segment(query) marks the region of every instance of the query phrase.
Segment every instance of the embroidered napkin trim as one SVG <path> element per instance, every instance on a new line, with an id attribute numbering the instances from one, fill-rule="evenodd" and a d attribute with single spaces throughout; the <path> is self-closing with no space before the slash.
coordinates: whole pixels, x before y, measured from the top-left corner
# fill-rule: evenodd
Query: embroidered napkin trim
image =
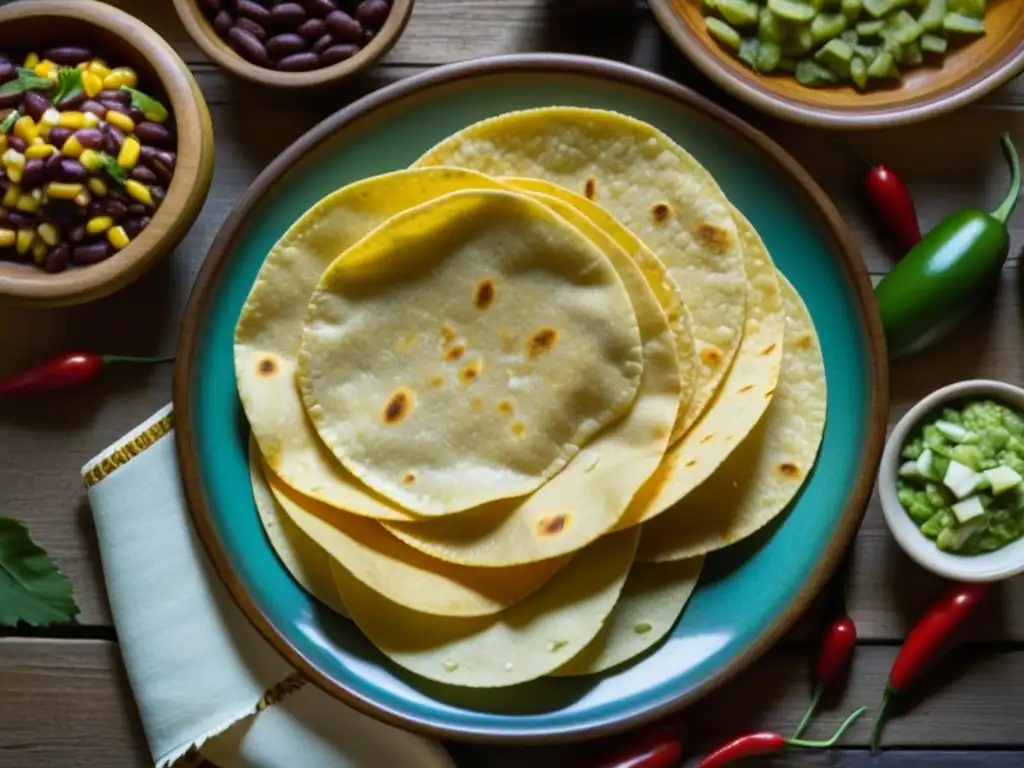
<path id="1" fill-rule="evenodd" d="M 173 429 L 175 415 L 171 412 L 115 448 L 109 449 L 109 453 L 93 464 L 83 476 L 85 487 L 89 489 L 153 445 L 160 439 L 169 434 Z"/>

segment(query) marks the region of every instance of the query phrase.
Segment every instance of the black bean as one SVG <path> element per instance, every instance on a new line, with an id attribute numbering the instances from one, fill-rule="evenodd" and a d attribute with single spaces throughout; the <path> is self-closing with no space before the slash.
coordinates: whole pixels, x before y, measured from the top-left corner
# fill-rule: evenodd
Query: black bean
<path id="1" fill-rule="evenodd" d="M 14 149 L 18 152 L 23 153 L 27 150 L 28 144 L 24 139 L 18 136 L 8 136 L 8 147 Z"/>
<path id="2" fill-rule="evenodd" d="M 109 101 L 124 104 L 126 105 L 130 103 L 131 97 L 129 93 L 118 89 L 103 89 L 97 94 L 96 98 L 101 101 Z"/>
<path id="3" fill-rule="evenodd" d="M 10 226 L 19 228 L 36 226 L 37 218 L 35 214 L 15 210 L 7 211 L 5 218 L 5 223 Z"/>
<path id="4" fill-rule="evenodd" d="M 241 16 L 249 18 L 263 26 L 268 25 L 271 21 L 271 14 L 265 7 L 251 0 L 237 0 L 237 6 L 238 12 Z"/>
<path id="5" fill-rule="evenodd" d="M 311 14 L 322 17 L 327 15 L 337 9 L 337 4 L 331 0 L 304 0 L 304 5 Z"/>
<path id="6" fill-rule="evenodd" d="M 85 61 L 89 61 L 92 57 L 91 51 L 87 48 L 80 46 L 59 46 L 45 50 L 42 59 L 48 59 L 59 65 L 66 66 L 73 66 Z"/>
<path id="7" fill-rule="evenodd" d="M 61 162 L 63 158 L 61 154 L 57 153 L 53 153 L 45 160 L 45 171 L 46 175 L 49 180 L 59 180 L 61 173 Z M 52 136 L 53 130 L 51 130 L 51 138 Z"/>
<path id="8" fill-rule="evenodd" d="M 369 29 L 366 29 L 360 42 L 363 47 L 367 46 L 375 37 L 377 33 L 373 30 Z"/>
<path id="9" fill-rule="evenodd" d="M 309 51 L 301 53 L 296 53 L 285 57 L 279 60 L 276 65 L 279 70 L 291 72 L 308 71 L 316 68 L 320 66 L 318 54 Z"/>
<path id="10" fill-rule="evenodd" d="M 152 207 L 154 208 L 158 207 L 162 203 L 166 196 L 166 189 L 159 186 L 151 186 L 150 193 L 154 202 Z"/>
<path id="11" fill-rule="evenodd" d="M 88 179 L 88 171 L 76 158 L 63 157 L 60 162 L 59 180 L 74 183 L 85 183 Z"/>
<path id="12" fill-rule="evenodd" d="M 63 127 L 58 126 L 51 128 L 48 138 L 49 143 L 58 148 L 61 148 L 66 140 L 73 134 L 73 130 Z"/>
<path id="13" fill-rule="evenodd" d="M 360 51 L 359 46 L 351 43 L 345 43 L 332 46 L 320 54 L 322 63 L 329 66 L 348 59 Z"/>
<path id="14" fill-rule="evenodd" d="M 67 268 L 70 258 L 70 246 L 65 243 L 61 243 L 51 249 L 47 255 L 44 262 L 43 267 L 45 271 L 52 273 L 60 272 Z"/>
<path id="15" fill-rule="evenodd" d="M 103 123 L 102 127 L 105 137 L 104 148 L 108 155 L 116 156 L 120 151 L 125 139 L 124 133 L 115 126 L 108 123 Z"/>
<path id="16" fill-rule="evenodd" d="M 215 29 L 221 37 L 226 37 L 231 29 L 234 25 L 235 21 L 234 17 L 226 11 L 222 10 L 214 17 L 213 25 Z"/>
<path id="17" fill-rule="evenodd" d="M 228 34 L 228 42 L 235 51 L 244 58 L 256 64 L 264 66 L 272 66 L 269 58 L 263 45 L 252 32 L 236 26 L 231 29 Z"/>
<path id="18" fill-rule="evenodd" d="M 81 128 L 74 133 L 75 137 L 82 146 L 89 149 L 100 150 L 105 146 L 105 137 L 102 131 L 98 128 Z"/>
<path id="19" fill-rule="evenodd" d="M 113 253 L 113 247 L 105 240 L 95 242 L 76 245 L 72 252 L 72 259 L 75 264 L 82 265 L 88 265 L 97 263 L 110 257 Z"/>
<path id="20" fill-rule="evenodd" d="M 86 102 L 87 94 L 83 91 L 78 91 L 70 94 L 61 99 L 56 106 L 61 109 L 64 110 L 78 109 L 82 103 Z"/>
<path id="21" fill-rule="evenodd" d="M 258 23 L 248 18 L 238 18 L 235 23 L 238 27 L 250 31 L 258 40 L 262 42 L 266 40 L 268 35 L 264 27 Z"/>
<path id="22" fill-rule="evenodd" d="M 0 84 L 4 83 L 14 78 L 17 67 L 11 60 L 5 56 L 0 56 Z"/>
<path id="23" fill-rule="evenodd" d="M 23 97 L 23 93 L 10 93 L 6 94 L 0 95 L 0 109 L 16 108 L 21 102 Z"/>
<path id="24" fill-rule="evenodd" d="M 128 206 L 123 202 L 112 197 L 104 196 L 93 200 L 88 207 L 88 214 L 90 217 L 101 216 L 108 216 L 117 220 L 128 213 Z"/>
<path id="25" fill-rule="evenodd" d="M 339 10 L 333 12 L 326 17 L 326 23 L 331 33 L 340 41 L 356 41 L 360 39 L 363 30 L 359 22 L 344 11 Z"/>
<path id="26" fill-rule="evenodd" d="M 33 158 L 26 161 L 25 165 L 22 172 L 21 186 L 25 189 L 31 189 L 42 185 L 47 179 L 44 159 Z"/>
<path id="27" fill-rule="evenodd" d="M 93 114 L 101 118 L 101 119 L 105 117 L 107 112 L 107 107 L 95 100 L 89 99 L 82 103 L 80 107 L 81 111 Z"/>
<path id="28" fill-rule="evenodd" d="M 147 210 L 146 206 L 141 203 L 133 203 L 127 206 L 126 210 L 127 216 L 137 217 L 145 215 Z"/>
<path id="29" fill-rule="evenodd" d="M 135 134 L 141 143 L 159 146 L 169 146 L 172 142 L 172 137 L 168 128 L 161 124 L 147 121 L 136 123 L 135 130 Z"/>
<path id="30" fill-rule="evenodd" d="M 129 176 L 130 178 L 145 184 L 150 185 L 157 183 L 159 179 L 155 173 L 144 165 L 137 165 L 130 171 Z"/>
<path id="31" fill-rule="evenodd" d="M 36 91 L 30 91 L 25 94 L 22 107 L 25 113 L 32 117 L 34 121 L 38 122 L 51 104 L 49 99 L 44 95 Z"/>
<path id="32" fill-rule="evenodd" d="M 296 2 L 280 2 L 271 9 L 270 13 L 274 23 L 280 28 L 295 28 L 302 24 L 307 18 L 307 12 L 303 6 Z"/>
<path id="33" fill-rule="evenodd" d="M 314 41 L 328 32 L 326 22 L 322 19 L 316 18 L 308 20 L 298 27 L 297 33 L 307 40 Z"/>
<path id="34" fill-rule="evenodd" d="M 199 0 L 199 3 L 202 9 L 210 16 L 214 16 L 221 12 L 222 6 L 220 0 Z"/>
<path id="35" fill-rule="evenodd" d="M 73 244 L 81 243 L 85 238 L 87 231 L 84 224 L 78 224 L 70 229 L 68 233 L 68 238 Z"/>
<path id="36" fill-rule="evenodd" d="M 363 26 L 377 30 L 381 28 L 390 13 L 390 8 L 384 0 L 363 0 L 356 9 L 355 17 Z"/>
<path id="37" fill-rule="evenodd" d="M 145 225 L 144 222 L 143 217 L 137 217 L 133 218 L 128 218 L 121 222 L 121 224 L 129 238 L 133 239 L 141 232 Z M 146 217 L 147 221 L 148 224 L 148 217 Z"/>
<path id="38" fill-rule="evenodd" d="M 274 59 L 278 59 L 302 52 L 307 48 L 307 42 L 300 36 L 293 33 L 282 33 L 268 40 L 265 46 L 268 54 Z"/>
<path id="39" fill-rule="evenodd" d="M 312 47 L 313 52 L 318 54 L 323 52 L 335 44 L 333 36 L 329 34 L 325 34 L 314 43 Z"/>

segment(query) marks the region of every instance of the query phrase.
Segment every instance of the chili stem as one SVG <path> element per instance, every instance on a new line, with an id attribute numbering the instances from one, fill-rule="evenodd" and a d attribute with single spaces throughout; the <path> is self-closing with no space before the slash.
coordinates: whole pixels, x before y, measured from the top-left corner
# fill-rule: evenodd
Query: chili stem
<path id="1" fill-rule="evenodd" d="M 1001 138 L 1001 144 L 1004 155 L 1010 167 L 1011 173 L 1011 180 L 1009 192 L 999 208 L 992 213 L 993 217 L 1004 224 L 1012 214 L 1017 203 L 1021 190 L 1021 170 L 1019 156 L 1008 132 L 1004 132 Z"/>
<path id="2" fill-rule="evenodd" d="M 792 738 L 799 739 L 809 726 L 817 710 L 825 689 L 825 681 L 818 681 L 811 701 L 802 719 Z"/>
<path id="3" fill-rule="evenodd" d="M 880 705 L 880 707 L 870 734 L 869 743 L 872 754 L 878 751 L 878 743 L 887 709 L 891 698 L 892 690 L 887 687 Z"/>
<path id="4" fill-rule="evenodd" d="M 828 741 L 811 741 L 799 739 L 788 739 L 787 743 L 792 746 L 815 749 L 831 749 L 839 740 L 853 723 L 857 719 L 867 711 L 867 707 L 861 707 L 853 712 L 843 723 Z"/>
<path id="5" fill-rule="evenodd" d="M 104 364 L 117 363 L 130 363 L 153 364 L 169 363 L 174 361 L 174 357 L 159 357 L 161 358 L 112 355 L 104 355 L 102 357 Z"/>

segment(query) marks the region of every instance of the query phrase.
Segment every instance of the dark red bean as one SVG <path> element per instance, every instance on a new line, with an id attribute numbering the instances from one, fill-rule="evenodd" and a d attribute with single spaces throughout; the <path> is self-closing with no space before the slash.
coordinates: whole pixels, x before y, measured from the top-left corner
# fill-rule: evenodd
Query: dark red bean
<path id="1" fill-rule="evenodd" d="M 357 45 L 350 43 L 345 43 L 332 46 L 320 54 L 322 63 L 328 66 L 347 60 L 357 53 L 360 49 Z"/>
<path id="2" fill-rule="evenodd" d="M 61 99 L 56 106 L 60 109 L 65 110 L 78 109 L 82 103 L 86 102 L 87 94 L 83 91 L 78 91 L 70 94 Z"/>
<path id="3" fill-rule="evenodd" d="M 49 143 L 58 148 L 61 148 L 66 140 L 72 135 L 73 131 L 68 128 L 58 126 L 51 128 L 48 138 Z"/>
<path id="4" fill-rule="evenodd" d="M 159 186 L 151 186 L 150 193 L 154 201 L 153 208 L 157 207 L 162 203 L 166 196 L 166 189 Z"/>
<path id="5" fill-rule="evenodd" d="M 116 111 L 125 114 L 127 109 L 125 105 L 120 103 L 109 100 L 98 100 L 101 105 L 106 109 Z"/>
<path id="6" fill-rule="evenodd" d="M 156 174 L 146 166 L 137 164 L 131 171 L 129 175 L 130 178 L 148 185 L 156 184 L 159 180 Z"/>
<path id="7" fill-rule="evenodd" d="M 4 83 L 14 78 L 16 70 L 16 66 L 10 59 L 5 56 L 0 57 L 0 84 Z"/>
<path id="8" fill-rule="evenodd" d="M 45 50 L 42 59 L 48 59 L 59 65 L 66 66 L 71 66 L 76 65 L 84 61 L 89 61 L 92 57 L 91 51 L 87 48 L 80 46 L 59 46 Z"/>
<path id="9" fill-rule="evenodd" d="M 307 41 L 297 34 L 291 33 L 282 33 L 268 40 L 265 46 L 268 54 L 274 59 L 280 59 L 290 55 L 299 53 L 305 50 L 307 46 Z"/>
<path id="10" fill-rule="evenodd" d="M 0 95 L 0 109 L 5 109 L 14 108 L 20 105 L 24 94 L 22 93 L 11 93 Z"/>
<path id="11" fill-rule="evenodd" d="M 145 227 L 145 226 L 149 221 L 149 217 L 138 217 L 134 218 L 128 218 L 121 222 L 121 224 L 129 238 L 134 239 Z"/>
<path id="12" fill-rule="evenodd" d="M 327 26 L 325 20 L 317 18 L 308 20 L 298 27 L 297 33 L 307 40 L 312 41 L 316 40 L 327 32 Z"/>
<path id="13" fill-rule="evenodd" d="M 141 203 L 132 203 L 126 207 L 126 215 L 133 217 L 139 217 L 145 215 L 147 210 L 146 206 Z"/>
<path id="14" fill-rule="evenodd" d="M 81 243 L 85 238 L 87 231 L 84 224 L 78 224 L 70 229 L 68 233 L 68 238 L 71 243 Z"/>
<path id="15" fill-rule="evenodd" d="M 105 141 L 104 148 L 108 155 L 115 156 L 119 153 L 125 139 L 124 133 L 115 126 L 108 123 L 102 123 L 102 129 L 105 135 Z"/>
<path id="16" fill-rule="evenodd" d="M 27 160 L 23 169 L 22 175 L 21 186 L 25 189 L 31 189 L 42 185 L 47 180 L 47 176 L 45 168 L 45 161 L 42 159 L 33 158 Z"/>
<path id="17" fill-rule="evenodd" d="M 228 41 L 232 48 L 242 57 L 254 63 L 264 66 L 273 66 L 263 45 L 252 32 L 237 26 L 231 29 L 228 34 Z"/>
<path id="18" fill-rule="evenodd" d="M 14 149 L 18 152 L 23 153 L 27 150 L 28 144 L 25 140 L 18 136 L 8 136 L 8 147 Z"/>
<path id="19" fill-rule="evenodd" d="M 158 179 L 165 184 L 169 184 L 173 177 L 173 169 L 164 164 L 160 159 L 155 159 L 150 163 L 150 167 Z"/>
<path id="20" fill-rule="evenodd" d="M 312 15 L 323 17 L 337 9 L 337 5 L 331 0 L 304 0 L 304 4 L 307 9 Z"/>
<path id="21" fill-rule="evenodd" d="M 95 100 L 89 99 L 82 103 L 79 110 L 97 115 L 100 119 L 104 118 L 107 112 L 107 107 Z"/>
<path id="22" fill-rule="evenodd" d="M 281 2 L 274 6 L 270 12 L 273 22 L 280 28 L 295 28 L 302 24 L 307 18 L 307 12 L 303 6 L 296 2 Z"/>
<path id="23" fill-rule="evenodd" d="M 293 54 L 285 57 L 277 62 L 277 68 L 282 71 L 295 72 L 312 70 L 320 66 L 319 58 L 315 52 L 306 52 Z"/>
<path id="24" fill-rule="evenodd" d="M 325 20 L 330 31 L 336 38 L 342 41 L 356 41 L 360 39 L 363 30 L 359 22 L 344 11 L 339 10 L 333 12 L 327 16 Z"/>
<path id="25" fill-rule="evenodd" d="M 110 257 L 113 253 L 113 247 L 105 240 L 84 244 L 80 244 L 75 246 L 72 252 L 72 259 L 75 264 L 82 265 L 88 265 L 97 263 Z"/>
<path id="26" fill-rule="evenodd" d="M 34 121 L 38 122 L 51 104 L 50 100 L 44 95 L 36 91 L 30 91 L 25 94 L 22 107 L 25 113 L 32 117 Z"/>
<path id="27" fill-rule="evenodd" d="M 59 180 L 74 183 L 85 183 L 88 179 L 88 171 L 77 159 L 65 157 L 61 159 L 60 164 Z"/>
<path id="28" fill-rule="evenodd" d="M 325 34 L 314 43 L 312 47 L 313 52 L 319 54 L 325 51 L 329 48 L 334 45 L 335 42 L 333 36 L 329 34 Z"/>
<path id="29" fill-rule="evenodd" d="M 103 89 L 97 94 L 96 98 L 101 101 L 107 101 L 114 102 L 126 105 L 130 103 L 131 97 L 129 93 L 118 89 Z"/>
<path id="30" fill-rule="evenodd" d="M 101 150 L 105 145 L 105 137 L 102 131 L 98 128 L 83 128 L 76 131 L 74 136 L 83 147 L 95 150 Z"/>
<path id="31" fill-rule="evenodd" d="M 379 30 L 387 18 L 390 12 L 390 8 L 384 0 L 362 0 L 355 12 L 355 18 L 364 26 L 372 29 Z"/>
<path id="32" fill-rule="evenodd" d="M 145 145 L 140 145 L 140 158 L 144 163 L 149 164 L 153 162 L 158 157 L 162 150 L 161 150 L 156 147 Z"/>
<path id="33" fill-rule="evenodd" d="M 61 172 L 62 155 L 58 153 L 53 153 L 45 160 L 45 171 L 46 175 L 49 180 L 59 180 Z M 52 137 L 53 130 L 51 130 L 51 135 Z"/>
<path id="34" fill-rule="evenodd" d="M 129 207 L 123 202 L 111 197 L 102 197 L 93 200 L 88 207 L 88 214 L 90 217 L 101 216 L 108 216 L 115 219 L 119 219 L 128 213 Z"/>
<path id="35" fill-rule="evenodd" d="M 67 243 L 61 243 L 51 249 L 47 255 L 44 262 L 43 267 L 45 271 L 52 273 L 60 272 L 67 268 L 70 258 L 71 249 Z"/>
<path id="36" fill-rule="evenodd" d="M 142 122 L 146 120 L 146 116 L 142 109 L 138 107 L 132 106 L 125 109 L 119 110 L 126 114 L 136 123 Z"/>
<path id="37" fill-rule="evenodd" d="M 235 21 L 234 17 L 226 11 L 222 10 L 214 17 L 213 25 L 218 34 L 222 37 L 226 37 L 234 25 Z"/>
<path id="38" fill-rule="evenodd" d="M 241 16 L 248 18 L 264 26 L 268 25 L 271 21 L 271 15 L 267 8 L 252 0 L 237 0 L 236 4 L 238 12 Z"/>
<path id="39" fill-rule="evenodd" d="M 135 134 L 141 143 L 165 147 L 171 145 L 172 141 L 172 137 L 168 128 L 161 124 L 147 121 L 136 123 L 135 130 Z"/>
<path id="40" fill-rule="evenodd" d="M 264 42 L 268 36 L 265 28 L 258 23 L 248 18 L 238 18 L 235 23 L 237 27 L 250 31 L 259 41 Z"/>
<path id="41" fill-rule="evenodd" d="M 163 150 L 165 151 L 160 151 L 156 158 L 160 163 L 168 168 L 172 173 L 176 165 L 176 154 L 171 151 Z"/>
<path id="42" fill-rule="evenodd" d="M 15 210 L 7 211 L 5 218 L 5 223 L 13 227 L 28 227 L 35 226 L 37 219 L 35 214 Z"/>
<path id="43" fill-rule="evenodd" d="M 374 39 L 376 35 L 376 31 L 369 29 L 365 29 L 363 35 L 363 36 L 360 44 L 364 47 L 368 45 Z"/>
<path id="44" fill-rule="evenodd" d="M 202 9 L 210 16 L 215 16 L 223 10 L 220 0 L 199 0 L 199 3 Z"/>

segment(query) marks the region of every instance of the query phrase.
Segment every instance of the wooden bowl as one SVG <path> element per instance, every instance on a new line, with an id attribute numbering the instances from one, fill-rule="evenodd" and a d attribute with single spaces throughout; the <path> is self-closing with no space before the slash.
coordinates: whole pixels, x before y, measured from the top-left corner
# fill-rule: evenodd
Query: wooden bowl
<path id="1" fill-rule="evenodd" d="M 196 0 L 172 0 L 184 26 L 199 48 L 220 67 L 239 77 L 256 84 L 278 88 L 305 89 L 337 84 L 370 65 L 390 50 L 403 32 L 412 11 L 414 0 L 393 0 L 390 14 L 379 32 L 370 43 L 349 59 L 327 67 L 303 72 L 283 72 L 253 64 L 237 54 L 215 30 Z"/>
<path id="2" fill-rule="evenodd" d="M 200 212 L 209 188 L 213 167 L 213 129 L 207 105 L 187 66 L 154 30 L 126 13 L 94 0 L 34 0 L 0 7 L 0 48 L 41 49 L 59 41 L 77 42 L 103 52 L 109 61 L 134 67 L 143 82 L 159 82 L 169 102 L 178 135 L 176 168 L 166 196 L 147 227 L 125 248 L 103 262 L 84 267 L 73 267 L 61 273 L 48 274 L 30 265 L 0 262 L 0 298 L 20 303 L 48 306 L 78 304 L 108 295 L 136 279 L 181 241 Z"/>
<path id="3" fill-rule="evenodd" d="M 930 118 L 968 104 L 1005 83 L 1024 70 L 1024 0 L 994 0 L 985 16 L 987 35 L 951 48 L 937 66 L 920 66 L 909 70 L 889 87 L 875 87 L 862 94 L 851 85 L 826 88 L 811 88 L 800 85 L 790 74 L 760 76 L 711 38 L 705 28 L 700 0 L 650 0 L 649 4 L 660 25 L 682 51 L 710 78 L 732 95 L 777 118 L 824 128 L 865 129 L 902 125 Z"/>

